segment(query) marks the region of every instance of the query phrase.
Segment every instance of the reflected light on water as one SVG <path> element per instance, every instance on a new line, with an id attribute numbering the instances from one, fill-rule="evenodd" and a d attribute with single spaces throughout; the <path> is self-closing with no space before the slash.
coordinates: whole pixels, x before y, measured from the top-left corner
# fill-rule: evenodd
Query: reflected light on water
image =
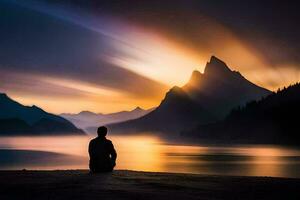
<path id="1" fill-rule="evenodd" d="M 258 176 L 300 177 L 300 149 L 282 147 L 278 146 L 258 145 L 247 146 L 243 145 L 235 146 L 194 146 L 178 144 L 169 144 L 157 137 L 153 136 L 108 136 L 113 142 L 118 153 L 117 164 L 116 168 L 141 171 L 180 172 L 189 173 L 231 175 Z M 0 138 L 0 169 L 88 169 L 88 153 L 87 151 L 89 142 L 92 137 L 87 137 L 69 136 L 61 137 L 4 137 Z M 41 152 L 27 152 L 26 156 L 18 151 L 18 156 L 14 160 L 15 152 L 12 150 L 33 150 Z M 29 154 L 34 154 L 32 161 L 28 162 L 28 158 Z M 54 155 L 48 152 L 55 152 Z M 3 149 L 10 149 L 8 151 Z"/>
<path id="2" fill-rule="evenodd" d="M 46 151 L 60 153 L 76 155 L 82 156 L 86 156 L 89 139 L 88 137 L 76 136 L 68 136 L 52 137 L 54 136 L 45 137 L 43 136 L 39 137 L 33 136 L 35 137 L 2 137 L 0 143 L 1 148 L 14 149 L 33 150 Z"/>
<path id="3" fill-rule="evenodd" d="M 112 139 L 118 152 L 118 156 L 117 167 L 119 169 L 129 169 L 145 171 L 161 171 L 163 170 L 162 150 L 161 146 L 159 145 L 161 142 L 158 137 L 142 136 L 136 136 L 134 137 L 130 136 L 126 137 L 122 136 L 116 136 L 112 138 Z"/>

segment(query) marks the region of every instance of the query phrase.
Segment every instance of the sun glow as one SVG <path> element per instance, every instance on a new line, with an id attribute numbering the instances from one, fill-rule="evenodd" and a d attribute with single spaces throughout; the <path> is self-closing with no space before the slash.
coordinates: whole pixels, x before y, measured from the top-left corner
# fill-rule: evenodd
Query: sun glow
<path id="1" fill-rule="evenodd" d="M 170 41 L 163 37 L 156 35 L 157 34 L 146 33 L 140 30 L 137 38 L 136 36 L 136 32 L 128 34 L 128 40 L 133 41 L 137 48 L 131 48 L 127 46 L 124 46 L 120 49 L 124 52 L 124 56 L 113 57 L 113 56 L 108 58 L 110 62 L 119 66 L 133 71 L 137 73 L 168 85 L 170 86 L 177 85 L 181 86 L 186 83 L 186 82 L 194 69 L 203 70 L 206 60 L 197 53 L 176 43 Z"/>
<path id="2" fill-rule="evenodd" d="M 192 14 L 183 9 L 173 11 L 132 13 L 130 18 L 102 13 L 94 13 L 76 12 L 70 8 L 51 6 L 38 3 L 34 6 L 26 3 L 18 3 L 24 6 L 39 12 L 44 17 L 55 18 L 59 23 L 50 23 L 44 20 L 40 23 L 49 23 L 49 27 L 63 28 L 58 38 L 65 38 L 68 42 L 61 47 L 76 44 L 74 49 L 68 47 L 65 52 L 54 51 L 54 60 L 48 59 L 48 53 L 50 44 L 43 46 L 39 58 L 39 53 L 24 55 L 25 60 L 36 60 L 35 66 L 27 67 L 25 62 L 18 67 L 8 66 L 8 72 L 15 75 L 10 76 L 1 72 L 1 77 L 6 84 L 0 84 L 0 90 L 17 100 L 27 105 L 35 104 L 50 112 L 58 113 L 67 112 L 79 112 L 83 110 L 88 110 L 96 112 L 112 112 L 132 109 L 138 106 L 145 108 L 158 106 L 168 89 L 175 85 L 182 86 L 187 82 L 193 70 L 203 71 L 206 63 L 213 54 L 224 61 L 233 70 L 239 71 L 246 78 L 257 85 L 273 90 L 300 81 L 300 73 L 298 63 L 276 64 L 271 62 L 242 35 L 213 18 L 197 13 Z M 58 47 L 63 42 L 51 37 Z M 98 79 L 98 75 L 103 77 L 100 82 Z M 70 27 L 77 32 L 68 31 Z M 85 77 L 81 77 L 81 72 L 85 73 Z M 47 38 L 48 34 L 40 36 Z M 271 49 L 273 44 L 269 44 Z M 31 43 L 35 43 L 34 39 Z"/>

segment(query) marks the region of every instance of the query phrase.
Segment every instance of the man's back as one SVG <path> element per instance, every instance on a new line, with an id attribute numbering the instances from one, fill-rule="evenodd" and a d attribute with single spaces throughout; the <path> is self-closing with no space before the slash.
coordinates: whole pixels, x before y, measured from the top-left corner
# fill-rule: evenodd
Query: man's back
<path id="1" fill-rule="evenodd" d="M 89 147 L 90 163 L 90 170 L 93 172 L 107 172 L 112 171 L 115 164 L 117 154 L 111 141 L 106 139 L 105 137 L 98 137 L 90 141 Z"/>

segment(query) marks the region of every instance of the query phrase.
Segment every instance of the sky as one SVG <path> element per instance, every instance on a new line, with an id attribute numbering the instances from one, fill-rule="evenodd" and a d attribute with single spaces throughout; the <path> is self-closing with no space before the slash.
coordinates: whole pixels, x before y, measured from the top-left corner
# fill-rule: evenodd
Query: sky
<path id="1" fill-rule="evenodd" d="M 193 70 L 203 71 L 207 61 L 214 55 L 226 62 L 233 70 L 237 70 L 245 77 L 256 84 L 271 90 L 276 90 L 300 80 L 300 35 L 298 3 L 293 1 L 287 2 L 249 0 L 245 1 L 230 0 L 226 1 L 214 0 L 166 0 L 162 1 L 126 0 L 89 1 L 77 0 L 36 0 L 1 0 L 0 8 L 0 92 L 4 92 L 21 103 L 28 105 L 36 105 L 50 112 L 59 113 L 65 112 L 74 113 L 84 110 L 106 113 L 133 109 L 137 106 L 144 108 L 150 108 L 158 105 L 168 90 L 174 85 L 181 86 L 187 82 Z"/>

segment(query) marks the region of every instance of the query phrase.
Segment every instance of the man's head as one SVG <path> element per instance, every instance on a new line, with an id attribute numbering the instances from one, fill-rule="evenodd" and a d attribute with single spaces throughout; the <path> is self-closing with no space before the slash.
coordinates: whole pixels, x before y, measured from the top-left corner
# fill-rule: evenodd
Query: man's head
<path id="1" fill-rule="evenodd" d="M 104 126 L 102 126 L 98 128 L 97 133 L 99 137 L 105 137 L 107 134 L 107 128 Z"/>

